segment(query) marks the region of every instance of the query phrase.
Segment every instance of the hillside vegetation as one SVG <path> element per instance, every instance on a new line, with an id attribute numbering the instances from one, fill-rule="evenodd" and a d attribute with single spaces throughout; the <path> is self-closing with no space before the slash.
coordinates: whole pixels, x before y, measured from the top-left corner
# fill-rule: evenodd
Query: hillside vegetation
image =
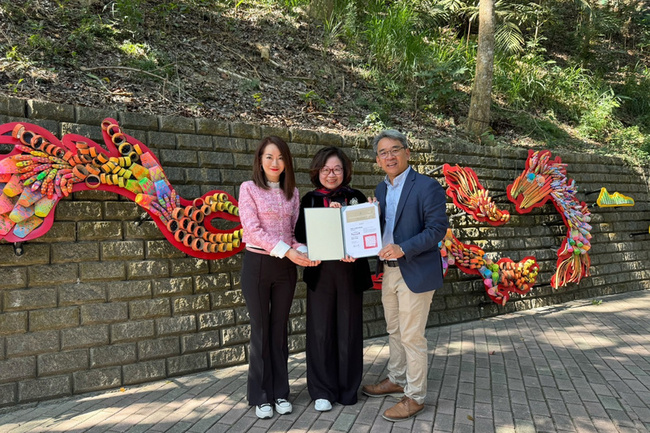
<path id="1" fill-rule="evenodd" d="M 346 133 L 371 132 L 384 127 L 400 128 L 418 137 L 462 135 L 475 65 L 478 1 L 448 0 L 240 0 L 224 1 L 202 0 L 57 0 L 0 0 L 0 93 L 17 97 L 163 115 L 195 116 Z M 479 140 L 486 144 L 566 148 L 623 155 L 645 165 L 650 151 L 650 3 L 634 0 L 503 0 L 496 2 L 497 30 L 491 130 Z"/>

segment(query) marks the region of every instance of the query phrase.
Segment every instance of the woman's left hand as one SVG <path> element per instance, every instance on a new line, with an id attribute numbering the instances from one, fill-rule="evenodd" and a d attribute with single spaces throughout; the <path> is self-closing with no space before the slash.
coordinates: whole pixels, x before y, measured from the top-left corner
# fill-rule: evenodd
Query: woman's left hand
<path id="1" fill-rule="evenodd" d="M 342 208 L 341 203 L 340 203 L 333 201 L 332 201 L 329 206 L 331 208 Z"/>
<path id="2" fill-rule="evenodd" d="M 343 258 L 340 260 L 344 262 L 351 263 L 353 262 L 357 259 L 346 254 L 344 258 Z"/>

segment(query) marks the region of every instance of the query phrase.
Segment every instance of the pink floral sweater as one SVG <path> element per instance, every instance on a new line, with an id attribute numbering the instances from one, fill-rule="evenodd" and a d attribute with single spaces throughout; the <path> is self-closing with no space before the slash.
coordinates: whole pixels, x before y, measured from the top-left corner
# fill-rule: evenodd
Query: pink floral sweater
<path id="1" fill-rule="evenodd" d="M 239 200 L 239 214 L 243 229 L 243 240 L 246 244 L 248 249 L 252 248 L 255 253 L 263 253 L 282 258 L 292 248 L 305 251 L 306 247 L 295 240 L 294 229 L 299 213 L 299 195 L 297 187 L 294 191 L 292 199 L 287 201 L 283 191 L 278 187 L 272 187 L 267 190 L 258 187 L 251 181 L 246 181 L 240 185 Z"/>

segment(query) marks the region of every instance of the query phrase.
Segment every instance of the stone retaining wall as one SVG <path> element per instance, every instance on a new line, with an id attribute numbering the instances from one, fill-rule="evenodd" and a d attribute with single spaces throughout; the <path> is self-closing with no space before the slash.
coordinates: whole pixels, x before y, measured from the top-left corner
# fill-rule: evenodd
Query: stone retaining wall
<path id="1" fill-rule="evenodd" d="M 12 243 L 0 242 L 0 407 L 134 384 L 247 361 L 248 315 L 239 287 L 241 254 L 219 261 L 209 262 L 184 255 L 170 245 L 151 221 L 137 222 L 142 212 L 136 204 L 111 193 L 86 190 L 58 203 L 54 227 L 43 237 L 24 244 L 24 255 L 16 256 Z M 575 285 L 555 291 L 548 284 L 555 268 L 556 252 L 566 232 L 563 225 L 543 225 L 560 218 L 551 203 L 526 215 L 513 215 L 510 223 L 497 229 L 463 217 L 453 219 L 454 234 L 463 242 L 479 244 L 491 258 L 509 257 L 516 261 L 533 254 L 542 266 L 537 287 L 526 297 L 513 299 L 503 308 L 488 300 L 481 279 L 450 270 L 444 287 L 435 294 L 428 325 L 437 326 L 583 298 L 650 288 L 650 235 L 630 237 L 630 232 L 647 232 L 650 222 L 647 175 L 614 158 L 574 153 L 558 152 L 582 192 L 604 187 L 634 197 L 636 207 L 612 209 L 593 208 L 592 276 Z M 221 189 L 237 196 L 239 184 L 250 177 L 254 149 L 262 136 L 279 135 L 290 143 L 298 173 L 297 178 L 302 194 L 310 189 L 307 171 L 312 155 L 323 145 L 344 146 L 354 162 L 353 186 L 370 195 L 381 178 L 367 137 L 348 138 L 305 130 L 291 130 L 202 119 L 172 118 L 101 110 L 0 97 L 0 123 L 20 121 L 38 124 L 56 134 L 77 133 L 102 143 L 100 123 L 106 116 L 116 118 L 127 133 L 139 139 L 157 154 L 170 181 L 184 198 L 194 198 L 210 190 Z M 435 141 L 413 143 L 412 164 L 421 172 L 444 163 L 465 165 L 474 168 L 484 186 L 497 195 L 523 170 L 528 151 Z M 305 287 L 299 282 L 289 322 L 291 351 L 305 350 Z M 364 332 L 368 338 L 386 333 L 379 291 L 365 293 Z M 593 203 L 597 196 L 580 194 L 579 198 Z M 513 212 L 513 206 L 500 198 L 500 206 Z"/>

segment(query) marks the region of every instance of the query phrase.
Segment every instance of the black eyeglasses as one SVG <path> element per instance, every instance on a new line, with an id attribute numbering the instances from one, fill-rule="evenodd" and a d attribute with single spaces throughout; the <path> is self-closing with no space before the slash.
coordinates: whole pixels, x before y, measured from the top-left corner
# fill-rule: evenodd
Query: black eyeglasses
<path id="1" fill-rule="evenodd" d="M 396 146 L 392 148 L 387 150 L 382 150 L 382 151 L 378 153 L 378 155 L 381 159 L 385 159 L 391 156 L 395 157 L 396 156 L 406 147 L 403 146 Z"/>

